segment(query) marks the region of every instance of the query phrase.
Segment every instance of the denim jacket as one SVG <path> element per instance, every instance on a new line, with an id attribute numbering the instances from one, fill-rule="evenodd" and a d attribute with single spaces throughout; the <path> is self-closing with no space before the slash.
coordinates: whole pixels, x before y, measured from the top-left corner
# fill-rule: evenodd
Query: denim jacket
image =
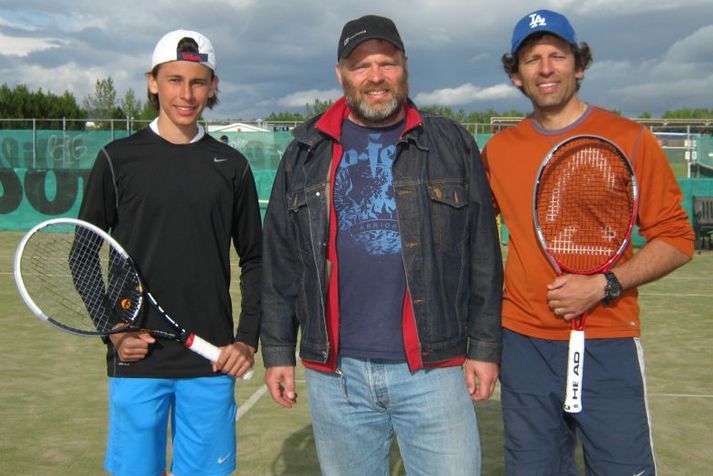
<path id="1" fill-rule="evenodd" d="M 502 261 L 490 190 L 476 143 L 469 133 L 452 120 L 421 113 L 409 101 L 405 126 L 393 165 L 393 179 L 407 288 L 404 310 L 404 340 L 411 370 L 424 366 L 438 366 L 465 358 L 499 363 L 501 348 Z M 293 133 L 295 139 L 288 147 L 279 165 L 264 223 L 261 342 L 265 367 L 294 365 L 298 329 L 300 338 L 300 356 L 306 366 L 335 371 L 338 349 L 338 305 L 328 291 L 338 282 L 332 272 L 335 263 L 328 259 L 329 247 L 334 245 L 329 229 L 336 227 L 331 195 L 332 187 L 331 166 L 341 158 L 340 127 L 350 111 L 343 97 L 322 115 L 296 128 Z"/>

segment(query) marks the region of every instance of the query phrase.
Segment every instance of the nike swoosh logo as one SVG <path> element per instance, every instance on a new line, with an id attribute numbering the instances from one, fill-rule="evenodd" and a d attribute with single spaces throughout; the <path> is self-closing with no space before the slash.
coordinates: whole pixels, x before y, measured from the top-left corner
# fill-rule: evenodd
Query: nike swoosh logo
<path id="1" fill-rule="evenodd" d="M 634 476 L 643 476 L 645 472 L 646 471 L 642 471 L 640 472 L 633 475 Z"/>
<path id="2" fill-rule="evenodd" d="M 225 158 L 221 159 L 217 157 L 214 157 L 213 161 L 216 163 L 223 162 L 227 161 L 228 159 Z"/>
<path id="3" fill-rule="evenodd" d="M 232 453 L 228 453 L 228 454 L 222 457 L 219 457 L 217 461 L 219 463 L 217 464 L 222 464 L 230 457 Z"/>

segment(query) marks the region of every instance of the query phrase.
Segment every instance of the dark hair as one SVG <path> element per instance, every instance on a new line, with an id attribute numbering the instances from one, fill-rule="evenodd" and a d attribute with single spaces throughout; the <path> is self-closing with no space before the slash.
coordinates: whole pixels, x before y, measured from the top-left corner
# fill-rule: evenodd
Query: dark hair
<path id="1" fill-rule="evenodd" d="M 177 47 L 177 52 L 182 52 L 199 53 L 199 49 L 195 40 L 189 37 L 187 37 L 180 40 Z M 148 100 L 156 112 L 160 110 L 160 106 L 158 94 L 153 94 L 148 88 L 147 90 Z M 207 107 L 211 110 L 219 101 L 217 95 L 218 91 L 216 87 L 215 93 L 212 97 L 208 98 Z M 154 67 L 149 74 L 155 78 L 157 77 L 161 64 Z M 213 70 L 211 70 L 211 80 L 214 78 L 215 74 Z"/>
<path id="2" fill-rule="evenodd" d="M 592 52 L 589 46 L 586 42 L 581 42 L 577 44 L 571 45 L 575 60 L 575 69 L 586 70 L 592 64 L 593 60 Z M 501 59 L 503 68 L 507 75 L 512 78 L 513 74 L 517 73 L 519 66 L 519 56 L 516 51 L 515 55 L 508 53 L 504 54 Z M 540 32 L 529 36 L 521 45 L 518 52 L 523 48 L 528 47 L 535 43 L 545 35 L 553 35 L 548 32 Z M 576 90 L 580 90 L 581 82 L 579 78 L 576 83 Z M 523 91 L 522 87 L 518 88 Z"/>

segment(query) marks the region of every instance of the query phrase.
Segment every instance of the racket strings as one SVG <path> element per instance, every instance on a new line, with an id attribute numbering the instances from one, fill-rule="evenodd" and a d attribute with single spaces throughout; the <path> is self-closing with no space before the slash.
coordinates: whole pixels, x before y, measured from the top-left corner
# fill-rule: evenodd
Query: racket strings
<path id="1" fill-rule="evenodd" d="M 603 143 L 593 143 L 589 140 L 570 142 L 554 152 L 541 174 L 536 205 L 539 225 L 548 250 L 563 268 L 575 272 L 585 272 L 596 269 L 616 256 L 627 239 L 635 204 L 635 187 L 628 164 L 613 147 Z"/>
<path id="2" fill-rule="evenodd" d="M 104 247 L 104 240 L 90 230 L 78 226 L 70 254 L 70 265 L 75 285 L 94 323 L 101 332 L 108 332 L 119 322 L 131 321 L 140 304 L 140 285 L 129 261 L 109 246 Z"/>
<path id="3" fill-rule="evenodd" d="M 140 284 L 130 263 L 119 255 L 109 246 L 102 246 L 104 241 L 91 230 L 79 226 L 73 234 L 65 229 L 58 230 L 50 226 L 34 234 L 26 245 L 23 255 L 23 278 L 29 293 L 46 315 L 62 326 L 81 333 L 107 333 L 119 323 L 136 314 L 141 302 Z"/>

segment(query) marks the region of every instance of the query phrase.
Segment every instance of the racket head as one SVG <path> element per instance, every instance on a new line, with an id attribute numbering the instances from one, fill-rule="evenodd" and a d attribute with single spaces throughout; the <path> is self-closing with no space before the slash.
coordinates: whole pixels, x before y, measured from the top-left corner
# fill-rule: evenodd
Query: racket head
<path id="1" fill-rule="evenodd" d="M 35 316 L 59 329 L 73 334 L 85 336 L 109 335 L 120 324 L 135 324 L 143 303 L 143 287 L 135 267 L 125 250 L 108 233 L 92 224 L 72 218 L 56 218 L 39 223 L 25 234 L 18 245 L 14 260 L 14 278 L 22 299 Z"/>
<path id="2" fill-rule="evenodd" d="M 603 137 L 591 135 L 577 135 L 560 142 L 546 156 L 538 172 L 533 195 L 533 216 L 537 239 L 551 264 L 557 273 L 593 274 L 610 268 L 627 248 L 636 219 L 638 203 L 638 186 L 631 162 L 617 145 Z"/>

